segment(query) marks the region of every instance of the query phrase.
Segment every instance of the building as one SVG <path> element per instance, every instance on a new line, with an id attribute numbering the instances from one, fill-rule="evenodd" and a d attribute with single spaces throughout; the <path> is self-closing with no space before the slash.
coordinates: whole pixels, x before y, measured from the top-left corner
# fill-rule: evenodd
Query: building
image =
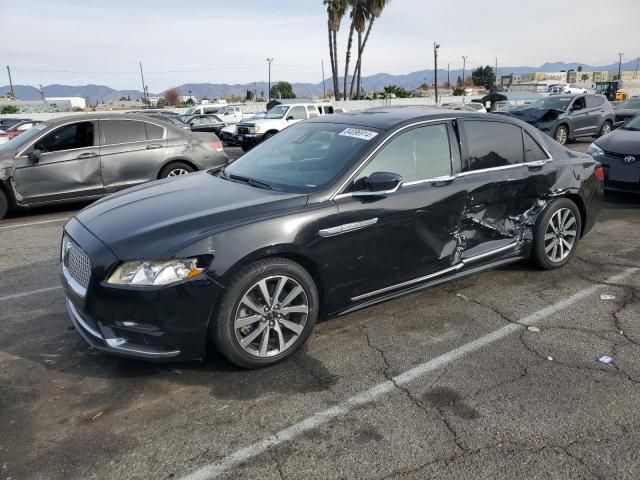
<path id="1" fill-rule="evenodd" d="M 187 95 L 185 96 L 183 95 L 179 97 L 179 101 L 180 103 L 184 103 L 193 102 L 193 104 L 197 104 L 197 97 L 193 95 Z"/>
<path id="2" fill-rule="evenodd" d="M 44 99 L 48 102 L 53 103 L 67 101 L 71 104 L 72 109 L 79 109 L 83 110 L 87 107 L 85 98 L 80 97 L 47 97 Z"/>

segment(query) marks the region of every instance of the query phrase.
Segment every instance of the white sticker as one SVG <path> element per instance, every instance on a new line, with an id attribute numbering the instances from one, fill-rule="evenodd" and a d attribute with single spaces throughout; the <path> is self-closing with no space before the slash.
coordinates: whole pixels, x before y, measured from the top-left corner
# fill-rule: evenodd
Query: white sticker
<path id="1" fill-rule="evenodd" d="M 352 128 L 347 128 L 338 135 L 356 138 L 364 140 L 369 141 L 376 137 L 379 133 L 362 129 Z"/>

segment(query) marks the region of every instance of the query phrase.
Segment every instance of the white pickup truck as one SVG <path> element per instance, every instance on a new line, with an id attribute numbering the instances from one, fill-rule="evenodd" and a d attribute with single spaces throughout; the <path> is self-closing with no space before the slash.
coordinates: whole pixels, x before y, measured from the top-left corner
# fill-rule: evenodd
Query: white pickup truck
<path id="1" fill-rule="evenodd" d="M 230 105 L 219 103 L 215 104 L 207 104 L 197 105 L 188 109 L 182 116 L 185 117 L 191 117 L 195 115 L 215 115 L 220 118 L 221 121 L 228 125 L 240 123 L 244 117 L 240 106 L 236 105 Z"/>
<path id="2" fill-rule="evenodd" d="M 268 110 L 264 118 L 250 120 L 246 122 L 242 122 L 237 125 L 235 143 L 241 146 L 243 151 L 247 151 L 259 143 L 267 139 L 291 125 L 306 119 L 321 115 L 318 105 L 311 103 L 288 103 L 275 106 L 270 110 Z M 333 109 L 325 108 L 323 113 L 333 113 Z"/>

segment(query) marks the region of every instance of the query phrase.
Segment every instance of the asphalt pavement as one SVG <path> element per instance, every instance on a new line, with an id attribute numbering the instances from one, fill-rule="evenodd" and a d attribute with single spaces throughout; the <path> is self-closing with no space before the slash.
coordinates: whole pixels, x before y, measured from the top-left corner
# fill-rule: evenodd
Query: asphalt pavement
<path id="1" fill-rule="evenodd" d="M 640 270 L 640 196 L 607 194 L 605 208 L 593 231 L 580 242 L 576 255 L 564 269 L 543 272 L 523 263 L 488 272 L 318 324 L 307 346 L 288 361 L 261 371 L 238 370 L 214 354 L 203 362 L 155 364 L 112 357 L 95 352 L 70 328 L 57 275 L 61 228 L 77 206 L 20 213 L 0 223 L 0 479 L 191 479 L 202 478 L 319 479 L 357 478 L 456 479 L 640 479 Z M 597 361 L 604 354 L 614 359 L 610 366 Z M 571 147 L 585 151 L 589 142 L 578 142 Z"/>

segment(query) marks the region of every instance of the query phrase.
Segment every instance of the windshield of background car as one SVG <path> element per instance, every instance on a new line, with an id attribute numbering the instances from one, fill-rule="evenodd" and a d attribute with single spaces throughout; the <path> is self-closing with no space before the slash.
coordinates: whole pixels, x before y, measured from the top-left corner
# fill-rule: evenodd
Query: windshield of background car
<path id="1" fill-rule="evenodd" d="M 265 118 L 270 119 L 282 119 L 286 113 L 289 107 L 284 105 L 280 105 L 275 107 L 268 111 L 265 117 Z"/>
<path id="2" fill-rule="evenodd" d="M 626 101 L 620 104 L 618 104 L 617 109 L 640 109 L 640 99 L 634 99 Z"/>
<path id="3" fill-rule="evenodd" d="M 199 110 L 199 109 L 194 107 L 190 107 L 182 116 L 189 116 L 194 114 L 200 111 Z"/>
<path id="4" fill-rule="evenodd" d="M 546 97 L 548 98 L 539 99 L 533 102 L 530 106 L 531 108 L 550 109 L 566 110 L 569 105 L 571 101 L 571 97 Z"/>
<path id="5" fill-rule="evenodd" d="M 1 145 L 0 146 L 0 152 L 8 150 L 19 149 L 26 145 L 35 138 L 41 134 L 44 129 L 46 129 L 49 125 L 45 123 L 38 123 L 28 130 L 9 141 Z"/>
<path id="6" fill-rule="evenodd" d="M 629 130 L 640 131 L 640 115 L 637 115 L 630 120 L 625 123 L 621 128 L 627 130 Z"/>
<path id="7" fill-rule="evenodd" d="M 320 123 L 299 123 L 288 128 L 251 150 L 223 170 L 225 177 L 233 179 L 234 175 L 266 184 L 275 190 L 293 193 L 308 193 L 328 186 L 347 170 L 353 163 L 360 159 L 365 150 L 369 148 L 379 134 L 378 130 L 367 127 L 360 127 L 344 124 Z"/>

